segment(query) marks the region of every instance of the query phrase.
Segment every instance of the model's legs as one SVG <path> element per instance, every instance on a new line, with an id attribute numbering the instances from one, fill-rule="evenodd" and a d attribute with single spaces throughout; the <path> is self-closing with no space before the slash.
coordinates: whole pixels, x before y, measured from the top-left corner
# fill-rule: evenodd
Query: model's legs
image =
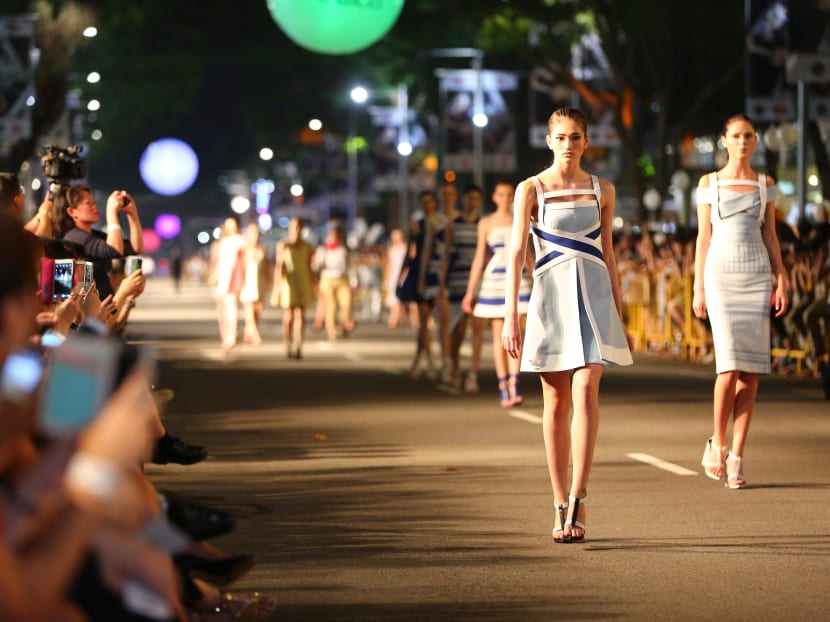
<path id="1" fill-rule="evenodd" d="M 714 424 L 712 438 L 712 445 L 718 447 L 726 445 L 727 426 L 731 415 L 735 405 L 736 389 L 738 380 L 740 375 L 739 371 L 729 371 L 717 375 L 714 388 Z"/>
<path id="2" fill-rule="evenodd" d="M 759 381 L 758 374 L 741 372 L 737 380 L 734 403 L 733 428 L 733 434 L 731 450 L 732 455 L 742 457 L 744 447 L 756 400 Z"/>
<path id="3" fill-rule="evenodd" d="M 297 358 L 300 357 L 304 339 L 305 326 L 304 311 L 304 307 L 296 306 L 290 309 L 290 313 L 293 318 L 293 342 Z"/>
<path id="4" fill-rule="evenodd" d="M 223 299 L 225 318 L 226 322 L 225 327 L 225 334 L 223 340 L 223 345 L 228 346 L 234 346 L 237 340 L 238 318 L 238 299 L 236 295 L 232 294 L 226 294 Z"/>
<path id="5" fill-rule="evenodd" d="M 543 395 L 543 431 L 549 474 L 556 504 L 562 504 L 567 502 L 568 496 L 567 478 L 571 438 L 570 438 L 569 415 L 571 403 L 571 390 L 569 374 L 564 372 L 545 372 L 540 375 Z"/>
<path id="6" fill-rule="evenodd" d="M 450 335 L 450 357 L 451 369 L 454 375 L 457 374 L 460 364 L 460 350 L 467 330 L 468 322 L 470 316 L 466 314 L 462 314 L 458 320 L 452 328 Z"/>
<path id="7" fill-rule="evenodd" d="M 506 377 L 508 373 L 508 365 L 513 359 L 507 355 L 503 348 L 501 336 L 504 322 L 503 318 L 494 318 L 491 320 L 492 344 L 494 362 L 497 378 L 501 379 Z"/>
<path id="8" fill-rule="evenodd" d="M 470 321 L 472 334 L 472 350 L 470 366 L 470 375 L 477 375 L 479 369 L 484 338 L 484 322 L 483 318 L 475 317 L 471 317 Z"/>
<path id="9" fill-rule="evenodd" d="M 573 408 L 574 412 L 571 427 L 571 433 L 573 457 L 573 480 L 570 493 L 575 497 L 584 497 L 587 492 L 587 485 L 593 457 L 599 422 L 599 386 L 604 366 L 592 364 L 574 371 L 572 382 Z"/>
<path id="10" fill-rule="evenodd" d="M 256 345 L 259 345 L 262 341 L 257 325 L 256 308 L 254 302 L 245 302 L 243 305 L 244 335 L 246 342 Z"/>
<path id="11" fill-rule="evenodd" d="M 292 338 L 294 317 L 293 313 L 293 309 L 289 307 L 290 308 L 283 308 L 282 323 L 282 335 L 286 350 L 286 356 L 291 357 L 293 350 Z"/>
<path id="12" fill-rule="evenodd" d="M 351 287 L 347 278 L 338 279 L 336 290 L 336 295 L 341 315 L 341 325 L 345 333 L 351 332 L 354 328 L 354 321 L 352 313 L 352 296 Z"/>
<path id="13" fill-rule="evenodd" d="M 336 312 L 335 287 L 331 279 L 325 278 L 320 280 L 320 292 L 323 300 L 323 304 L 325 321 L 325 326 L 328 338 L 333 341 L 337 337 L 336 326 Z"/>
<path id="14" fill-rule="evenodd" d="M 442 368 L 448 370 L 452 368 L 451 355 L 451 348 L 450 311 L 448 298 L 444 295 L 437 298 L 436 305 L 438 320 L 439 339 L 442 361 Z"/>

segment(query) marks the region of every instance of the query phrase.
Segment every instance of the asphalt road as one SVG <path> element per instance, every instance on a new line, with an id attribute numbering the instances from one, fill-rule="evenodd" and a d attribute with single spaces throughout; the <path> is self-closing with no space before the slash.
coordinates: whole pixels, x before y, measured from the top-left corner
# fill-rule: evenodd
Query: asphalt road
<path id="1" fill-rule="evenodd" d="M 405 377 L 415 343 L 410 331 L 362 323 L 350 339 L 331 343 L 310 331 L 303 361 L 286 360 L 279 334 L 279 311 L 267 308 L 263 318 L 264 346 L 240 346 L 223 355 L 207 289 L 189 285 L 176 295 L 167 281 L 151 281 L 130 322 L 130 338 L 154 345 L 159 357 L 158 384 L 176 391 L 163 416 L 170 432 L 209 448 L 210 458 L 196 466 L 150 466 L 147 473 L 159 487 L 235 513 L 238 528 L 215 543 L 230 552 L 254 554 L 259 562 L 235 587 L 268 591 L 279 599 L 276 620 L 437 621 L 648 620 L 827 620 L 830 616 L 830 406 L 814 381 L 764 377 L 744 461 L 749 488 L 735 492 L 703 476 L 699 462 L 710 429 L 713 368 L 637 355 L 634 366 L 607 370 L 602 381 L 600 433 L 589 490 L 587 536 L 584 544 L 554 545 L 550 535 L 554 514 L 541 436 L 541 393 L 534 375 L 522 375 L 527 402 L 517 410 L 500 409 L 488 347 L 478 395 L 460 394 Z"/>

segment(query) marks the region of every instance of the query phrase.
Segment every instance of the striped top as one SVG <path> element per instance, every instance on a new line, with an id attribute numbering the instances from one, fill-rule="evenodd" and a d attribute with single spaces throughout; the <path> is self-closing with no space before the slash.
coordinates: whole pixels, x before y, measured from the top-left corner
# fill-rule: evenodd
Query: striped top
<path id="1" fill-rule="evenodd" d="M 448 266 L 447 279 L 447 289 L 450 302 L 460 303 L 465 295 L 471 267 L 474 259 L 478 236 L 478 224 L 480 219 L 477 215 L 473 221 L 468 220 L 463 216 L 459 216 L 453 222 L 453 233 Z"/>

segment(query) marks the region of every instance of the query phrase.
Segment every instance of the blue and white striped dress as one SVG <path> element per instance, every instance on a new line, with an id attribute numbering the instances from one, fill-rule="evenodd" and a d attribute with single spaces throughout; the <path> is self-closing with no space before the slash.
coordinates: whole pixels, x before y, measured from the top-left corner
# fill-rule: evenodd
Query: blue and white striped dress
<path id="1" fill-rule="evenodd" d="M 485 318 L 503 318 L 506 314 L 505 302 L 506 282 L 506 250 L 510 242 L 512 225 L 493 226 L 487 236 L 487 243 L 491 256 L 484 271 L 476 305 L 473 311 L 473 316 Z M 526 314 L 531 294 L 532 282 L 523 272 L 519 293 L 517 312 L 521 315 Z"/>
<path id="2" fill-rule="evenodd" d="M 768 200 L 775 200 L 774 188 L 767 188 L 765 177 L 759 174 L 759 180 L 718 180 L 715 173 L 710 173 L 710 188 L 698 190 L 698 204 L 709 204 L 712 233 L 704 267 L 704 288 L 707 310 L 712 329 L 717 373 L 735 370 L 763 374 L 770 373 L 770 310 L 772 279 L 769 255 L 761 234 L 765 207 Z M 728 186 L 755 187 L 748 191 L 734 190 Z"/>
<path id="3" fill-rule="evenodd" d="M 451 254 L 449 258 L 447 277 L 447 291 L 450 304 L 460 304 L 465 295 L 477 244 L 479 216 L 471 221 L 460 215 L 453 222 L 452 247 L 448 250 Z"/>
<path id="4" fill-rule="evenodd" d="M 601 240 L 600 187 L 598 178 L 592 175 L 592 189 L 569 189 L 544 192 L 537 177 L 531 178 L 536 188 L 538 207 L 537 219 L 530 223 L 537 257 L 534 272 L 534 283 L 527 318 L 521 365 L 521 371 L 543 372 L 571 370 L 590 364 L 607 364 L 630 365 L 633 361 L 614 299 L 609 273 L 603 257 Z M 590 200 L 560 200 L 564 197 L 594 195 Z"/>

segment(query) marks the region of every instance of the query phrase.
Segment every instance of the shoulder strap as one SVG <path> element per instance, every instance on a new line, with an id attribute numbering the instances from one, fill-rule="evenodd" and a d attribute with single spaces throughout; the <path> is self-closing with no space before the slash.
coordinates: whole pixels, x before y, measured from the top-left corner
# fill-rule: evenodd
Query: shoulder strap
<path id="1" fill-rule="evenodd" d="M 540 182 L 536 176 L 533 176 L 530 178 L 533 182 L 536 190 L 538 207 L 539 213 L 541 214 L 543 209 L 544 203 L 543 189 Z"/>
<path id="2" fill-rule="evenodd" d="M 593 188 L 598 202 L 601 206 L 601 188 L 598 177 L 592 174 L 591 177 Z"/>
<path id="3" fill-rule="evenodd" d="M 761 205 L 760 207 L 758 220 L 763 222 L 765 214 L 767 201 L 767 188 L 765 175 L 759 172 L 758 178 L 760 199 Z"/>

